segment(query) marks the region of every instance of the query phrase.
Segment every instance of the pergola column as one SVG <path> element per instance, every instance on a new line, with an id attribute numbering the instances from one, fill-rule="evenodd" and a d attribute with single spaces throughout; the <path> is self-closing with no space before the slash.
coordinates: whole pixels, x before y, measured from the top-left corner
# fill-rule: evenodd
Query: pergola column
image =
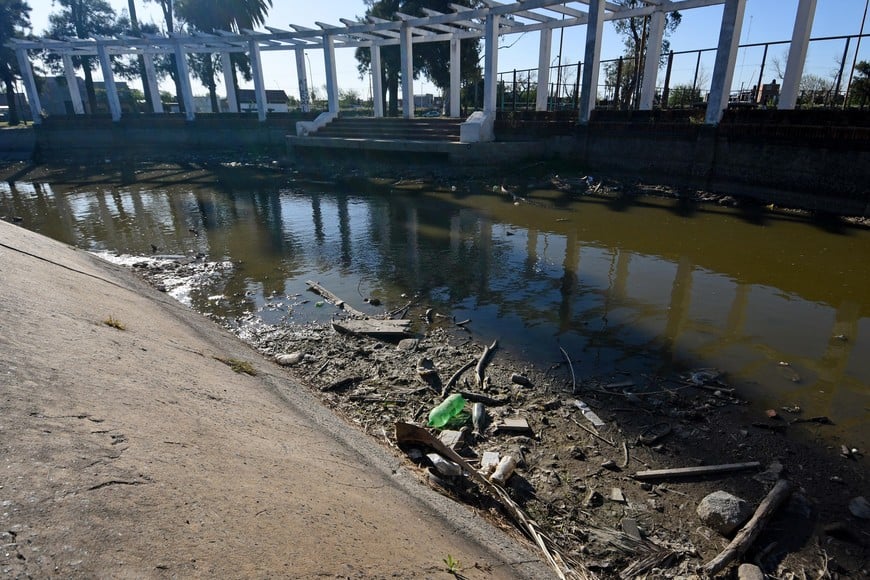
<path id="1" fill-rule="evenodd" d="M 339 94 L 337 78 L 335 55 L 334 38 L 328 34 L 323 34 L 323 41 L 324 57 L 326 73 L 326 81 L 328 97 L 328 108 L 331 113 L 339 113 L 340 109 Z"/>
<path id="2" fill-rule="evenodd" d="M 498 47 L 500 15 L 487 14 L 485 25 L 485 57 L 484 80 L 484 104 L 483 111 L 485 115 L 495 115 L 497 110 L 498 84 L 497 80 L 498 72 Z"/>
<path id="3" fill-rule="evenodd" d="M 384 101 L 383 88 L 382 71 L 381 48 L 379 44 L 372 44 L 371 49 L 372 98 L 373 100 L 374 116 L 381 119 L 384 115 Z"/>
<path id="4" fill-rule="evenodd" d="M 595 107 L 597 95 L 600 64 L 600 58 L 605 8 L 605 0 L 590 0 L 587 26 L 586 31 L 586 39 L 583 66 L 579 119 L 580 123 L 585 124 L 589 122 L 591 114 Z"/>
<path id="5" fill-rule="evenodd" d="M 306 113 L 310 111 L 310 95 L 308 87 L 307 71 L 305 65 L 305 55 L 303 47 L 294 49 L 295 55 L 300 102 L 301 111 Z"/>
<path id="6" fill-rule="evenodd" d="M 230 52 L 222 52 L 221 56 L 223 76 L 226 90 L 228 110 L 232 113 L 240 113 L 237 95 L 237 89 L 233 72 L 233 64 Z"/>
<path id="7" fill-rule="evenodd" d="M 536 111 L 547 111 L 548 107 L 549 87 L 549 78 L 553 33 L 553 29 L 541 29 L 540 35 L 539 57 L 536 102 Z M 516 86 L 513 90 L 516 91 Z"/>
<path id="8" fill-rule="evenodd" d="M 662 45 L 666 18 L 664 11 L 656 11 L 651 15 L 649 32 L 647 40 L 646 53 L 643 75 L 643 81 L 639 106 L 640 110 L 652 110 L 654 105 L 658 70 L 660 65 Z"/>
<path id="9" fill-rule="evenodd" d="M 163 113 L 164 110 L 159 90 L 156 71 L 152 54 L 144 54 L 145 74 L 147 87 L 142 87 L 148 91 L 151 96 L 152 107 L 154 113 Z"/>
<path id="10" fill-rule="evenodd" d="M 41 111 L 41 105 L 36 84 L 31 65 L 26 49 L 22 48 L 16 48 L 16 55 L 20 73 L 25 86 L 25 91 L 30 105 L 32 120 L 34 124 L 39 124 L 42 122 Z"/>
<path id="11" fill-rule="evenodd" d="M 411 27 L 405 22 L 403 22 L 400 29 L 400 50 L 401 72 L 403 107 L 403 117 L 407 119 L 413 118 L 415 109 L 414 96 L 413 73 L 413 53 Z"/>
<path id="12" fill-rule="evenodd" d="M 264 79 L 261 60 L 259 42 L 255 39 L 249 40 L 249 56 L 252 74 L 255 90 L 255 97 L 257 106 L 258 120 L 261 122 L 265 121 L 267 116 L 267 102 Z"/>
<path id="13" fill-rule="evenodd" d="M 778 106 L 779 109 L 794 109 L 796 104 L 807 53 L 810 35 L 816 9 L 817 0 L 800 0 L 798 7 L 785 73 L 782 84 Z"/>
<path id="14" fill-rule="evenodd" d="M 63 54 L 64 72 L 74 112 L 77 115 L 83 115 L 85 111 L 75 71 L 75 67 L 72 58 L 69 54 Z"/>
<path id="15" fill-rule="evenodd" d="M 456 118 L 460 116 L 461 112 L 461 40 L 457 38 L 451 38 L 450 43 L 450 79 L 449 100 L 450 108 L 449 113 L 450 117 Z"/>
<path id="16" fill-rule="evenodd" d="M 179 78 L 182 92 L 181 98 L 184 104 L 185 116 L 188 121 L 193 121 L 195 118 L 195 108 L 193 99 L 189 73 L 189 69 L 186 54 L 180 41 L 176 40 L 174 49 L 176 58 L 177 73 Z"/>
<path id="17" fill-rule="evenodd" d="M 705 123 L 709 125 L 717 125 L 721 120 L 723 111 L 727 108 L 736 60 L 740 34 L 745 10 L 745 0 L 726 0 L 724 7 L 711 87 L 706 114 Z"/>
<path id="18" fill-rule="evenodd" d="M 112 120 L 116 122 L 121 119 L 121 108 L 116 85 L 114 79 L 110 58 L 107 50 L 105 44 L 97 42 L 97 50 L 104 82 L 109 109 L 111 114 Z"/>

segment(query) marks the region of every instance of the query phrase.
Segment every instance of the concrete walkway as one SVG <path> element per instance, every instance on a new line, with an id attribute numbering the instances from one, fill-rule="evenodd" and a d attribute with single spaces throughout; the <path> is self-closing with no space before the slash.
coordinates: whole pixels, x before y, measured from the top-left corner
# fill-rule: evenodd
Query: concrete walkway
<path id="1" fill-rule="evenodd" d="M 156 291 L 128 271 L 8 223 L 0 222 L 0 545 L 0 575 L 9 578 L 278 578 L 336 577 L 345 578 L 452 578 L 443 561 L 448 554 L 459 561 L 466 578 L 539 578 L 553 575 L 525 545 L 511 540 L 468 509 L 432 491 L 374 441 L 338 420 L 286 373 L 211 322 Z M 219 359 L 250 362 L 258 375 L 238 374 Z M 122 331 L 105 324 L 111 318 L 125 327 Z"/>

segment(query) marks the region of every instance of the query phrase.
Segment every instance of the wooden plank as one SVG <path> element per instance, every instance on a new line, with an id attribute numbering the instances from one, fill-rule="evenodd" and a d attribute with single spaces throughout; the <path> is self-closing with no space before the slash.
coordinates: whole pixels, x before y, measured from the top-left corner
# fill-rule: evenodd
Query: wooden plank
<path id="1" fill-rule="evenodd" d="M 363 317 L 367 316 L 364 313 L 355 309 L 329 290 L 318 283 L 310 280 L 306 282 L 310 290 L 325 298 L 326 300 L 349 313 L 355 316 Z"/>
<path id="2" fill-rule="evenodd" d="M 411 321 L 407 319 L 397 320 L 391 320 L 365 319 L 361 320 L 351 319 L 334 321 L 333 320 L 332 325 L 336 331 L 344 333 L 369 336 L 375 338 L 389 339 L 399 337 L 406 337 L 411 336 L 410 331 L 410 327 Z"/>
<path id="3" fill-rule="evenodd" d="M 761 466 L 760 462 L 743 462 L 745 463 L 726 464 L 706 466 L 640 471 L 634 475 L 634 479 L 647 480 L 699 476 L 726 473 L 750 469 L 755 469 Z"/>

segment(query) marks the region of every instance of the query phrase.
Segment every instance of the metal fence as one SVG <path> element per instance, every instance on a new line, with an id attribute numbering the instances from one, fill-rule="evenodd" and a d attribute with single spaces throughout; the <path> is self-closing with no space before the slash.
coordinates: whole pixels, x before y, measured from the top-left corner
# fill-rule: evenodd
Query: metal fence
<path id="1" fill-rule="evenodd" d="M 859 34 L 812 38 L 807 53 L 816 55 L 814 62 L 825 61 L 827 54 L 829 68 L 805 67 L 796 106 L 800 108 L 870 108 L 870 78 L 857 70 L 861 61 L 870 61 L 870 44 L 865 41 L 870 34 Z M 739 45 L 735 75 L 729 99 L 730 107 L 761 108 L 775 108 L 778 103 L 780 82 L 784 74 L 790 40 Z M 700 108 L 706 106 L 716 48 L 672 52 L 663 56 L 661 82 L 656 88 L 654 107 L 662 109 Z M 631 110 L 639 107 L 643 65 L 642 60 L 621 57 L 601 62 L 596 108 Z M 499 89 L 498 108 L 502 111 L 524 111 L 537 109 L 537 68 L 499 72 L 498 77 Z M 555 111 L 578 108 L 582 63 L 550 67 L 546 110 Z M 464 101 L 482 105 L 482 87 L 470 86 Z"/>

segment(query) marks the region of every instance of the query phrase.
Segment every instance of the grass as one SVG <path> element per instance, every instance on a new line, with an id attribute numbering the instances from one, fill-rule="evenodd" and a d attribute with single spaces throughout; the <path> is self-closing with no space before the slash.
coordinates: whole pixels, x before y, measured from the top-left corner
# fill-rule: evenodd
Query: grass
<path id="1" fill-rule="evenodd" d="M 461 571 L 461 566 L 459 561 L 454 558 L 451 554 L 447 554 L 446 558 L 442 561 L 445 563 L 448 573 L 456 575 Z"/>
<path id="2" fill-rule="evenodd" d="M 122 331 L 126 329 L 125 325 L 117 319 L 111 315 L 103 321 L 105 325 Z"/>
<path id="3" fill-rule="evenodd" d="M 256 371 L 251 363 L 246 361 L 230 358 L 219 357 L 215 356 L 215 359 L 230 367 L 233 371 L 240 374 L 244 373 L 253 376 L 257 375 Z"/>

